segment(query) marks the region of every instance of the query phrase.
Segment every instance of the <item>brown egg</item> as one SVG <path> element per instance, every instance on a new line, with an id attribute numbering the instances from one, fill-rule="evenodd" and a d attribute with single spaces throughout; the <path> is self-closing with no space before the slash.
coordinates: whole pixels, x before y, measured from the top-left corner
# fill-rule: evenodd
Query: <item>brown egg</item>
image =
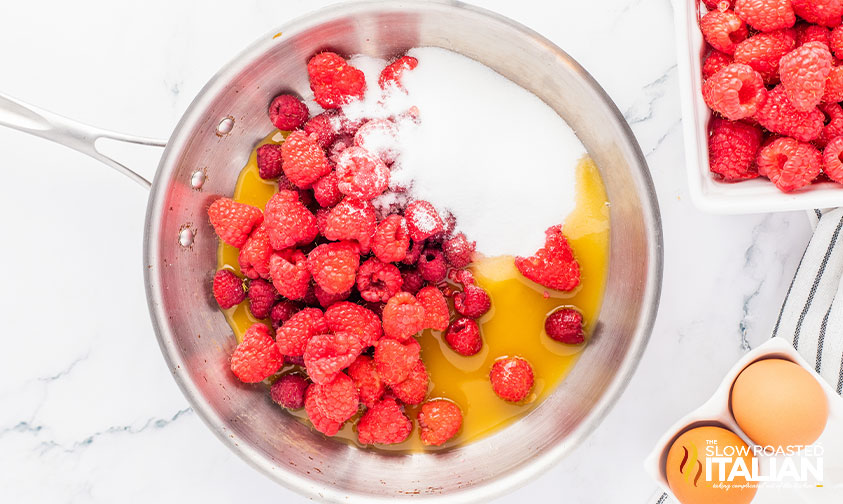
<path id="1" fill-rule="evenodd" d="M 761 446 L 784 447 L 810 444 L 817 440 L 824 430 L 829 415 L 828 402 L 825 392 L 812 374 L 795 363 L 780 359 L 766 359 L 754 363 L 743 370 L 735 382 L 731 394 L 731 407 L 734 418 L 740 427 L 753 442 Z"/>
<path id="2" fill-rule="evenodd" d="M 726 481 L 720 481 L 718 465 L 714 463 L 711 473 L 711 481 L 706 478 L 707 457 L 723 455 L 724 451 L 730 455 L 733 449 L 743 461 L 747 469 L 751 471 L 753 457 L 746 443 L 731 431 L 720 427 L 706 426 L 688 430 L 675 440 L 668 453 L 665 470 L 670 489 L 681 504 L 746 504 L 752 501 L 758 488 L 743 476 L 736 476 L 732 481 L 728 481 L 729 475 L 736 460 L 725 464 Z M 711 453 L 712 447 L 717 447 L 718 453 Z"/>

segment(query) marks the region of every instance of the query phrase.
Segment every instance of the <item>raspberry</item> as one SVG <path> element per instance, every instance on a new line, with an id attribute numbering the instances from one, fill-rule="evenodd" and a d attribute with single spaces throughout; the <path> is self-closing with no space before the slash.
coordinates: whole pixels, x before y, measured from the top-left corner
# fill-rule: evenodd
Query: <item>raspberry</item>
<path id="1" fill-rule="evenodd" d="M 545 320 L 545 331 L 550 338 L 563 343 L 572 344 L 578 344 L 584 342 L 583 318 L 582 314 L 577 310 L 572 308 L 561 308 L 551 313 Z"/>
<path id="2" fill-rule="evenodd" d="M 288 135 L 282 146 L 282 165 L 283 171 L 288 180 L 300 188 L 309 188 L 312 184 L 331 171 L 331 167 L 324 152 L 315 140 L 316 136 L 312 137 L 301 131 L 296 131 Z"/>
<path id="3" fill-rule="evenodd" d="M 377 226 L 372 242 L 372 251 L 378 259 L 384 262 L 397 262 L 402 260 L 405 256 L 410 243 L 410 240 L 404 219 L 399 215 L 390 215 L 381 221 Z"/>
<path id="4" fill-rule="evenodd" d="M 713 49 L 708 55 L 704 61 L 702 69 L 703 78 L 708 79 L 718 71 L 723 68 L 733 63 L 734 61 L 733 57 L 730 55 L 717 50 Z M 747 41 L 744 41 L 736 47 L 736 52 L 741 48 L 739 47 Z"/>
<path id="5" fill-rule="evenodd" d="M 713 110 L 731 120 L 737 120 L 752 116 L 763 102 L 767 93 L 763 80 L 760 74 L 747 65 L 735 63 L 722 69 L 704 82 L 702 91 L 705 102 Z"/>
<path id="6" fill-rule="evenodd" d="M 271 283 L 263 279 L 255 279 L 250 281 L 248 290 L 249 308 L 254 317 L 260 319 L 264 319 L 268 317 L 278 295 L 276 290 Z"/>
<path id="7" fill-rule="evenodd" d="M 810 184 L 820 173 L 822 165 L 822 157 L 819 151 L 810 144 L 799 142 L 791 138 L 779 138 L 763 148 L 759 151 L 757 162 L 759 167 L 759 171 L 763 170 L 767 177 L 781 190 L 785 192 L 790 192 Z"/>
<path id="8" fill-rule="evenodd" d="M 458 233 L 453 237 L 445 241 L 442 246 L 445 258 L 449 265 L 454 268 L 463 268 L 469 265 L 472 261 L 476 246 L 476 241 L 469 242 L 463 233 Z"/>
<path id="9" fill-rule="evenodd" d="M 831 69 L 826 82 L 824 94 L 822 100 L 827 103 L 835 103 L 843 101 L 843 66 L 836 66 Z"/>
<path id="10" fill-rule="evenodd" d="M 328 157 L 330 161 L 336 164 L 342 152 L 353 145 L 353 135 L 344 134 L 339 136 L 338 136 L 328 149 Z"/>
<path id="11" fill-rule="evenodd" d="M 304 365 L 304 361 L 302 356 L 285 356 L 285 364 L 287 364 L 299 366 L 303 367 Z"/>
<path id="12" fill-rule="evenodd" d="M 463 420 L 461 411 L 459 407 L 451 401 L 440 399 L 436 399 L 425 403 L 421 408 L 417 418 L 420 430 L 419 433 L 423 444 L 430 446 L 440 446 L 455 436 L 459 431 L 462 425 Z"/>
<path id="13" fill-rule="evenodd" d="M 490 372 L 490 379 L 494 392 L 502 399 L 512 402 L 519 402 L 525 399 L 532 388 L 534 379 L 531 365 L 525 359 L 518 357 L 509 357 L 507 358 L 500 358 L 495 361 Z"/>
<path id="14" fill-rule="evenodd" d="M 273 285 L 278 292 L 283 296 L 291 300 L 300 300 L 306 295 L 310 282 L 311 276 L 307 266 L 307 262 L 306 257 L 303 252 L 293 249 L 287 249 L 283 251 L 274 253 L 270 260 L 270 274 Z"/>
<path id="15" fill-rule="evenodd" d="M 448 267 L 445 261 L 444 254 L 436 248 L 429 247 L 424 249 L 417 262 L 417 270 L 425 281 L 432 283 L 436 283 L 444 279 L 446 275 Z"/>
<path id="16" fill-rule="evenodd" d="M 356 245 L 351 242 L 336 242 L 317 246 L 307 255 L 308 267 L 315 282 L 326 292 L 332 294 L 339 294 L 347 291 L 354 285 L 356 274 L 359 264 L 359 253 Z"/>
<path id="17" fill-rule="evenodd" d="M 422 359 L 418 359 L 411 370 L 407 378 L 403 381 L 390 387 L 391 390 L 397 399 L 408 405 L 420 404 L 424 400 L 427 395 L 429 383 L 428 375 Z"/>
<path id="18" fill-rule="evenodd" d="M 341 201 L 343 196 L 338 187 L 338 180 L 336 172 L 332 171 L 314 183 L 312 187 L 315 200 L 321 207 L 325 208 L 332 207 Z"/>
<path id="19" fill-rule="evenodd" d="M 797 45 L 802 45 L 809 42 L 820 42 L 830 47 L 831 30 L 827 27 L 811 24 L 799 23 L 796 28 L 797 36 Z"/>
<path id="20" fill-rule="evenodd" d="M 310 86 L 314 93 L 316 102 L 325 109 L 334 109 L 363 97 L 366 89 L 365 76 L 363 72 L 349 65 L 343 57 L 331 52 L 325 52 L 313 56 L 309 61 L 307 67 L 310 80 Z"/>
<path id="21" fill-rule="evenodd" d="M 363 348 L 359 339 L 353 333 L 321 334 L 313 336 L 307 343 L 303 357 L 308 374 L 314 383 L 326 383 L 332 380 L 336 374 L 351 364 L 361 353 Z"/>
<path id="22" fill-rule="evenodd" d="M 829 142 L 823 152 L 823 172 L 832 180 L 839 183 L 843 183 L 843 136 L 838 136 Z"/>
<path id="23" fill-rule="evenodd" d="M 515 264 L 518 270 L 527 278 L 548 288 L 564 291 L 570 291 L 579 285 L 580 277 L 579 265 L 575 258 L 566 238 L 562 232 L 561 226 L 557 225 L 546 230 L 546 245 L 530 258 L 516 257 Z"/>
<path id="24" fill-rule="evenodd" d="M 328 436 L 332 436 L 336 435 L 344 422 L 339 422 L 329 419 L 321 408 L 317 403 L 316 398 L 316 385 L 314 384 L 308 387 L 305 393 L 305 410 L 308 417 L 316 430 Z"/>
<path id="25" fill-rule="evenodd" d="M 313 399 L 317 408 L 330 420 L 343 423 L 357 413 L 359 406 L 359 399 L 356 387 L 352 379 L 345 374 L 341 372 L 336 374 L 329 380 L 323 383 L 313 383 Z"/>
<path id="26" fill-rule="evenodd" d="M 755 117 L 761 126 L 774 133 L 786 136 L 790 136 L 797 140 L 807 142 L 816 139 L 822 131 L 824 117 L 821 111 L 815 108 L 807 112 L 800 112 L 795 108 L 787 97 L 783 86 L 779 85 L 767 93 L 767 98 L 758 109 Z"/>
<path id="27" fill-rule="evenodd" d="M 314 336 L 328 332 L 328 327 L 321 310 L 317 308 L 305 308 L 291 316 L 276 332 L 276 342 L 279 349 L 284 355 L 291 356 L 302 356 L 306 348 L 308 341 Z"/>
<path id="28" fill-rule="evenodd" d="M 829 43 L 831 51 L 834 53 L 835 57 L 839 59 L 843 59 L 843 24 L 834 28 L 831 33 L 830 38 L 830 43 Z"/>
<path id="29" fill-rule="evenodd" d="M 448 327 L 444 337 L 449 346 L 457 353 L 464 356 L 471 356 L 476 354 L 482 349 L 483 341 L 480 332 L 479 326 L 475 320 L 467 317 L 461 317 L 452 322 Z"/>
<path id="30" fill-rule="evenodd" d="M 270 119 L 274 126 L 280 130 L 289 131 L 293 130 L 299 127 L 308 119 L 309 113 L 307 106 L 298 98 L 292 95 L 284 94 L 275 97 L 270 104 L 268 112 Z"/>
<path id="31" fill-rule="evenodd" d="M 330 210 L 325 219 L 325 224 L 322 234 L 329 240 L 354 240 L 358 242 L 363 251 L 369 250 L 376 229 L 377 220 L 374 208 L 370 202 L 350 199 L 344 199 Z"/>
<path id="32" fill-rule="evenodd" d="M 329 328 L 333 332 L 344 332 L 354 334 L 358 337 L 363 347 L 373 346 L 381 336 L 382 331 L 380 319 L 376 313 L 362 306 L 349 302 L 338 302 L 329 307 L 325 312 L 324 316 Z"/>
<path id="33" fill-rule="evenodd" d="M 423 287 L 425 283 L 419 272 L 414 269 L 402 271 L 402 290 L 411 294 L 415 294 Z"/>
<path id="34" fill-rule="evenodd" d="M 271 399 L 276 403 L 287 409 L 294 410 L 300 409 L 304 407 L 305 401 L 304 396 L 308 386 L 307 380 L 301 375 L 297 373 L 289 373 L 280 377 L 271 385 L 270 392 Z"/>
<path id="35" fill-rule="evenodd" d="M 791 0 L 792 7 L 796 14 L 810 23 L 826 26 L 833 27 L 841 24 L 841 16 L 843 16 L 843 3 L 839 0 Z"/>
<path id="36" fill-rule="evenodd" d="M 361 355 L 348 367 L 348 375 L 353 379 L 357 389 L 361 403 L 370 408 L 383 397 L 386 388 L 378 374 L 373 360 L 369 357 L 365 355 Z"/>
<path id="37" fill-rule="evenodd" d="M 351 289 L 341 293 L 328 293 L 317 284 L 313 286 L 313 293 L 315 296 L 319 305 L 324 308 L 327 308 L 338 302 L 348 299 L 351 294 Z"/>
<path id="38" fill-rule="evenodd" d="M 814 143 L 820 147 L 824 147 L 831 140 L 839 136 L 843 135 L 843 108 L 837 103 L 825 103 L 820 105 L 819 109 L 823 112 L 825 124 L 821 133 Z"/>
<path id="39" fill-rule="evenodd" d="M 388 338 L 381 338 L 375 347 L 374 358 L 376 369 L 383 382 L 388 385 L 397 384 L 407 379 L 415 364 L 419 360 L 420 348 L 420 344 L 414 339 L 410 339 L 403 343 L 397 340 Z"/>
<path id="40" fill-rule="evenodd" d="M 238 262 L 242 273 L 247 277 L 252 279 L 259 278 L 268 278 L 270 270 L 269 267 L 270 258 L 273 251 L 265 226 L 262 224 L 255 228 L 241 249 L 238 256 Z"/>
<path id="41" fill-rule="evenodd" d="M 755 166 L 755 160 L 761 141 L 762 133 L 759 127 L 741 122 L 734 122 L 719 118 L 714 118 L 711 125 L 711 134 L 709 140 L 709 156 L 711 172 L 719 175 L 726 181 L 736 181 L 754 178 L 758 176 Z"/>
<path id="42" fill-rule="evenodd" d="M 376 258 L 370 258 L 361 265 L 359 271 L 357 278 L 357 286 L 363 299 L 370 302 L 386 302 L 401 289 L 403 280 L 400 272 L 396 266 L 390 263 L 385 263 Z"/>
<path id="43" fill-rule="evenodd" d="M 283 174 L 281 149 L 280 145 L 270 143 L 259 146 L 256 152 L 258 169 L 260 178 L 268 180 L 278 178 Z"/>
<path id="44" fill-rule="evenodd" d="M 449 272 L 448 276 L 451 281 L 459 284 L 464 287 L 470 285 L 475 285 L 476 281 L 471 271 L 467 269 L 453 269 Z"/>
<path id="45" fill-rule="evenodd" d="M 414 265 L 418 260 L 424 247 L 424 243 L 423 239 L 418 241 L 413 241 L 405 256 L 402 260 L 402 263 L 409 265 Z"/>
<path id="46" fill-rule="evenodd" d="M 282 366 L 284 358 L 278 349 L 269 333 L 269 329 L 265 324 L 257 323 L 249 327 L 245 333 L 242 341 L 235 349 L 230 360 L 230 368 L 237 378 L 246 383 L 256 383 L 264 380 L 276 372 Z"/>
<path id="47" fill-rule="evenodd" d="M 791 5 L 791 0 L 735 0 L 734 11 L 741 19 L 754 28 L 760 31 L 771 31 L 794 26 L 796 19 L 795 14 Z"/>
<path id="48" fill-rule="evenodd" d="M 400 292 L 389 298 L 383 312 L 383 329 L 386 336 L 402 341 L 408 340 L 425 328 L 425 310 L 421 303 L 411 294 L 406 292 Z"/>
<path id="49" fill-rule="evenodd" d="M 794 29 L 786 29 L 773 32 L 756 34 L 737 45 L 734 55 L 734 62 L 748 65 L 758 72 L 762 77 L 765 83 L 774 84 L 779 81 L 779 66 L 781 58 L 796 47 L 796 35 Z"/>
<path id="50" fill-rule="evenodd" d="M 242 279 L 229 270 L 220 270 L 216 272 L 213 281 L 213 294 L 216 301 L 222 309 L 227 309 L 239 304 L 245 299 L 246 293 L 243 287 L 243 283 Z"/>
<path id="51" fill-rule="evenodd" d="M 358 441 L 362 444 L 393 444 L 402 442 L 408 437 L 412 429 L 412 423 L 404 414 L 395 399 L 383 399 L 375 404 L 364 413 L 357 425 L 358 435 Z"/>
<path id="52" fill-rule="evenodd" d="M 443 331 L 447 329 L 450 319 L 450 314 L 446 298 L 440 289 L 434 286 L 428 286 L 418 291 L 416 297 L 419 302 L 424 308 L 425 316 L 424 322 L 425 328 L 428 328 L 439 331 Z"/>
<path id="53" fill-rule="evenodd" d="M 410 237 L 415 241 L 421 241 L 444 230 L 445 224 L 432 204 L 426 201 L 420 200 L 414 200 L 407 205 L 404 214 Z"/>
<path id="54" fill-rule="evenodd" d="M 237 202 L 229 198 L 219 198 L 212 203 L 208 210 L 209 219 L 220 240 L 227 244 L 240 249 L 245 243 L 254 228 L 261 224 L 263 217 L 261 210 L 253 206 Z"/>
<path id="55" fill-rule="evenodd" d="M 298 245 L 304 245 L 313 241 L 318 233 L 315 217 L 299 200 L 298 191 L 282 190 L 274 194 L 267 203 L 265 209 L 265 225 L 271 245 L 275 250 L 280 250 Z"/>
<path id="56" fill-rule="evenodd" d="M 733 8 L 734 4 L 734 0 L 702 0 L 706 6 L 708 10 L 719 10 L 724 11 Z"/>
<path id="57" fill-rule="evenodd" d="M 416 68 L 418 64 L 418 60 L 413 57 L 405 55 L 385 67 L 382 71 L 379 77 L 379 86 L 383 89 L 387 89 L 387 87 L 395 86 L 401 88 L 401 77 L 405 71 L 412 70 Z"/>
<path id="58" fill-rule="evenodd" d="M 388 186 L 390 171 L 378 157 L 361 147 L 353 146 L 342 151 L 337 160 L 336 172 L 339 190 L 344 194 L 350 197 L 363 200 L 369 200 L 381 194 Z"/>
<path id="59" fill-rule="evenodd" d="M 374 119 L 365 123 L 358 129 L 353 138 L 354 145 L 364 149 L 374 155 L 387 165 L 393 164 L 398 154 L 398 143 L 397 139 L 398 131 L 394 122 L 388 119 Z"/>
<path id="60" fill-rule="evenodd" d="M 327 149 L 335 140 L 338 132 L 334 124 L 334 119 L 336 116 L 336 110 L 329 110 L 312 117 L 304 124 L 303 129 L 306 134 L 312 138 L 315 136 L 317 144 L 323 149 Z"/>
<path id="61" fill-rule="evenodd" d="M 700 26 L 704 39 L 715 49 L 727 54 L 733 54 L 737 44 L 746 39 L 748 32 L 747 28 L 743 21 L 732 11 L 728 11 L 722 12 L 718 10 L 714 10 L 705 14 L 700 20 Z"/>
<path id="62" fill-rule="evenodd" d="M 272 307 L 269 317 L 273 328 L 277 329 L 299 311 L 299 306 L 291 301 L 281 300 Z"/>
<path id="63" fill-rule="evenodd" d="M 827 46 L 819 42 L 811 42 L 801 46 L 782 57 L 779 71 L 782 84 L 790 101 L 797 110 L 805 112 L 811 110 L 819 104 L 823 97 L 826 81 L 831 70 L 833 62 L 833 58 Z"/>

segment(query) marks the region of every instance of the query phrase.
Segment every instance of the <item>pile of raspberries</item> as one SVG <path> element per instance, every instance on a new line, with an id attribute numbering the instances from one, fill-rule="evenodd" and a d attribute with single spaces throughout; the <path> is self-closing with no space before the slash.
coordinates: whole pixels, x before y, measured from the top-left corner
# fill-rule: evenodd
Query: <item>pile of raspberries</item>
<path id="1" fill-rule="evenodd" d="M 492 301 L 467 267 L 472 263 L 476 245 L 454 229 L 455 218 L 442 214 L 428 201 L 409 199 L 385 212 L 377 210 L 371 201 L 389 189 L 390 167 L 397 155 L 384 139 L 395 133 L 393 121 L 380 119 L 352 123 L 345 118 L 340 106 L 361 98 L 367 88 L 364 74 L 334 52 L 315 55 L 307 65 L 315 101 L 326 110 L 312 117 L 300 98 L 287 94 L 274 98 L 269 108 L 269 120 L 280 130 L 290 132 L 282 144 L 266 143 L 257 149 L 259 176 L 278 183 L 278 190 L 262 209 L 222 197 L 213 202 L 208 209 L 209 220 L 221 241 L 239 249 L 239 267 L 246 280 L 227 268 L 215 272 L 213 294 L 220 307 L 227 310 L 247 300 L 251 314 L 267 322 L 252 324 L 231 356 L 231 370 L 243 383 L 271 382 L 270 393 L 273 400 L 287 409 L 304 408 L 314 428 L 330 437 L 338 433 L 344 423 L 357 417 L 356 430 L 360 444 L 390 444 L 403 442 L 413 429 L 403 405 L 421 405 L 416 418 L 422 443 L 440 446 L 460 432 L 463 414 L 457 404 L 442 398 L 428 400 L 429 379 L 416 337 L 426 329 L 440 331 L 454 352 L 467 356 L 480 352 L 483 342 L 477 320 L 489 311 Z M 547 244 L 532 257 L 515 259 L 523 275 L 553 289 L 571 290 L 579 284 L 579 267 L 559 225 L 547 231 Z M 504 401 L 524 401 L 533 386 L 531 364 L 519 357 L 503 357 L 490 370 L 491 387 Z M 385 68 L 379 78 L 380 87 L 401 89 L 400 76 L 418 65 L 417 59 L 405 55 Z M 556 331 L 577 338 L 569 320 L 559 321 Z"/>
<path id="2" fill-rule="evenodd" d="M 700 28 L 710 50 L 703 64 L 703 98 L 715 115 L 710 125 L 709 138 L 710 170 L 725 181 L 737 181 L 766 176 L 780 191 L 791 192 L 817 181 L 843 182 L 843 77 L 843 25 L 843 0 L 703 0 L 709 11 L 700 19 Z"/>

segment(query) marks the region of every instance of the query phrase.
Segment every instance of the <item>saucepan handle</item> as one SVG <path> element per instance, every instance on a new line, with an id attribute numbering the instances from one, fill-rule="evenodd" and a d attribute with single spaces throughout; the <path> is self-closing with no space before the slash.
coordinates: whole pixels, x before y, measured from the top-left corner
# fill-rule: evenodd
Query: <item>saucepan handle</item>
<path id="1" fill-rule="evenodd" d="M 166 145 L 165 141 L 117 133 L 80 123 L 25 103 L 0 92 L 0 124 L 47 139 L 78 151 L 98 160 L 122 173 L 148 190 L 151 185 L 150 181 L 124 165 L 99 151 L 96 144 L 97 140 L 101 138 L 149 146 L 162 147 Z"/>

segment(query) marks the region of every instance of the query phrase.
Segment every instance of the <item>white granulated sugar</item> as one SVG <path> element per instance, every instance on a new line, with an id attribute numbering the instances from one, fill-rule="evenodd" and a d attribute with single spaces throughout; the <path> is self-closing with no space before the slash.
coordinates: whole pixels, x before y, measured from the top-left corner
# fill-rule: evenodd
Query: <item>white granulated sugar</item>
<path id="1" fill-rule="evenodd" d="M 384 96 L 376 83 L 384 61 L 358 55 L 349 62 L 366 73 L 368 90 L 363 100 L 342 108 L 349 119 L 399 117 L 413 105 L 419 109 L 419 122 L 409 119 L 397 120 L 398 140 L 397 158 L 392 167 L 390 187 L 407 189 L 407 195 L 382 195 L 374 203 L 381 212 L 407 197 L 429 201 L 441 212 L 451 212 L 456 219 L 457 229 L 476 242 L 478 251 L 487 256 L 512 255 L 530 256 L 544 244 L 544 232 L 548 227 L 562 223 L 575 206 L 576 188 L 576 165 L 586 151 L 565 121 L 536 96 L 482 64 L 453 52 L 437 48 L 415 48 L 407 53 L 419 60 L 418 68 L 403 74 L 402 83 L 407 93 L 396 90 Z"/>

